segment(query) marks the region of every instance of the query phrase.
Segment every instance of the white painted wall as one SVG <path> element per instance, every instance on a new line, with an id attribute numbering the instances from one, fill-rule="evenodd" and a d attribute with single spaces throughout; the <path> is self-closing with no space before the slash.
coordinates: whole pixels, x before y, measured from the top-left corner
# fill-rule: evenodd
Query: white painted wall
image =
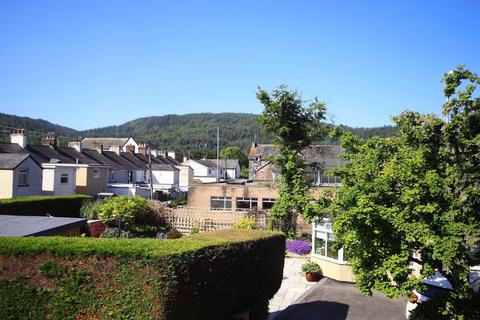
<path id="1" fill-rule="evenodd" d="M 135 153 L 136 153 L 140 152 L 138 150 L 139 145 L 137 144 L 133 138 L 129 138 L 126 143 L 122 146 L 122 150 L 123 152 L 127 152 L 127 146 L 130 145 L 134 145 L 135 147 Z"/>
<path id="2" fill-rule="evenodd" d="M 54 190 L 55 180 L 55 169 L 53 168 L 45 168 L 44 170 L 43 168 L 42 179 L 42 191 L 47 193 L 48 194 L 53 194 Z"/>
<path id="3" fill-rule="evenodd" d="M 180 170 L 179 173 L 179 187 L 180 191 L 182 191 L 187 192 L 189 187 L 189 186 L 193 184 L 193 179 L 194 175 L 193 170 L 192 168 L 186 165 L 180 165 L 175 167 Z"/>
<path id="4" fill-rule="evenodd" d="M 156 170 L 152 170 L 152 180 L 154 189 L 161 189 L 165 190 L 170 189 L 174 189 L 178 188 L 180 179 L 180 171 L 168 171 Z"/>
<path id="5" fill-rule="evenodd" d="M 57 167 L 56 169 L 55 167 L 54 189 L 53 194 L 56 195 L 62 195 L 75 194 L 75 188 L 76 184 L 75 179 L 76 178 L 75 171 L 77 169 L 73 168 Z M 68 177 L 68 183 L 61 183 L 61 178 L 62 174 L 66 174 Z"/>

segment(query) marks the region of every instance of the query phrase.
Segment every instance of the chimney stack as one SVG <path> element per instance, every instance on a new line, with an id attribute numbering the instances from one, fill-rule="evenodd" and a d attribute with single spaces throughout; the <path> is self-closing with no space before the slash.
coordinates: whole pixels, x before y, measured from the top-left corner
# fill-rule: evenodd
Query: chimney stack
<path id="1" fill-rule="evenodd" d="M 129 145 L 127 145 L 126 148 L 126 152 L 131 153 L 135 153 L 135 146 L 131 144 Z"/>
<path id="2" fill-rule="evenodd" d="M 158 153 L 159 154 L 157 149 L 151 149 L 150 152 L 151 155 L 155 157 L 158 157 Z"/>
<path id="3" fill-rule="evenodd" d="M 59 142 L 54 132 L 49 132 L 46 137 L 41 140 L 41 144 L 44 146 L 57 147 L 59 146 Z"/>
<path id="4" fill-rule="evenodd" d="M 174 159 L 175 159 L 176 154 L 175 153 L 174 151 L 169 151 L 167 154 L 168 156 Z"/>
<path id="5" fill-rule="evenodd" d="M 118 155 L 122 154 L 121 153 L 121 146 L 119 145 L 111 145 L 109 150 L 114 152 Z"/>
<path id="6" fill-rule="evenodd" d="M 92 144 L 93 149 L 97 151 L 100 154 L 102 154 L 103 150 L 103 146 L 100 142 L 96 141 L 93 141 Z"/>
<path id="7" fill-rule="evenodd" d="M 68 143 L 68 147 L 74 148 L 77 152 L 81 153 L 82 151 L 82 142 L 77 139 L 73 139 L 75 140 Z"/>
<path id="8" fill-rule="evenodd" d="M 138 152 L 141 154 L 145 155 L 145 157 L 148 153 L 148 149 L 146 144 L 144 143 L 140 143 L 138 148 Z"/>
<path id="9" fill-rule="evenodd" d="M 183 156 L 183 163 L 185 163 L 188 159 L 186 156 Z"/>
<path id="10" fill-rule="evenodd" d="M 20 129 L 16 129 L 12 130 L 10 137 L 11 143 L 15 143 L 19 145 L 20 147 L 25 148 L 27 144 L 27 138 L 25 134 L 25 132 L 23 128 L 18 128 Z"/>

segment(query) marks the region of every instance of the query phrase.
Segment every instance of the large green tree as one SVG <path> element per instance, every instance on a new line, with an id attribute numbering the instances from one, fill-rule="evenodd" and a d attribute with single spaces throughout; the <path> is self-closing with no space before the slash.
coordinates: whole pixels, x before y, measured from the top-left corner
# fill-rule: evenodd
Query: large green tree
<path id="1" fill-rule="evenodd" d="M 235 159 L 239 160 L 239 163 L 242 168 L 247 167 L 248 167 L 248 158 L 246 154 L 238 147 L 234 146 L 230 146 L 232 147 L 227 147 L 221 150 L 220 154 L 220 158 L 223 159 Z"/>
<path id="2" fill-rule="evenodd" d="M 472 301 L 468 278 L 470 266 L 479 262 L 473 253 L 480 235 L 480 101 L 474 94 L 476 87 L 480 82 L 479 77 L 461 67 L 444 75 L 446 102 L 443 108 L 449 122 L 435 116 L 406 111 L 394 119 L 399 132 L 391 138 L 373 138 L 366 141 L 349 134 L 342 136 L 342 145 L 346 150 L 344 167 L 334 173 L 342 177 L 342 185 L 334 194 L 324 198 L 322 202 L 323 209 L 334 219 L 334 230 L 337 241 L 346 248 L 360 290 L 369 295 L 374 288 L 391 297 L 407 294 L 413 289 L 422 289 L 421 280 L 412 274 L 411 263 L 420 266 L 421 278 L 432 275 L 436 271 L 443 273 L 455 289 L 452 294 L 426 312 L 428 303 L 419 308 L 415 317 L 437 319 L 466 319 L 478 316 L 479 310 L 465 310 L 466 301 Z"/>
<path id="3" fill-rule="evenodd" d="M 271 212 L 272 217 L 281 221 L 283 231 L 288 234 L 296 233 L 296 216 L 300 214 L 309 219 L 314 208 L 306 194 L 308 186 L 304 172 L 305 163 L 301 155 L 301 151 L 309 146 L 316 140 L 324 136 L 326 131 L 321 121 L 325 120 L 326 108 L 323 103 L 316 101 L 307 104 L 296 91 L 289 90 L 286 86 L 281 86 L 269 93 L 259 88 L 257 98 L 264 106 L 264 110 L 259 117 L 259 121 L 263 126 L 266 133 L 270 134 L 278 150 L 278 154 L 271 159 L 281 174 L 278 185 L 279 189 L 279 196 Z"/>

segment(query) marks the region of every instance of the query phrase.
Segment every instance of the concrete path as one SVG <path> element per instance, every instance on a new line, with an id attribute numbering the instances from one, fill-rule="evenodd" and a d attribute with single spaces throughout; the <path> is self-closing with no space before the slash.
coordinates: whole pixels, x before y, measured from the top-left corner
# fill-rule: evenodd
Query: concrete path
<path id="1" fill-rule="evenodd" d="M 308 290 L 318 283 L 307 282 L 301 268 L 302 264 L 308 261 L 308 257 L 290 257 L 286 256 L 285 261 L 283 279 L 280 289 L 270 301 L 269 306 L 269 313 L 275 313 L 286 308 L 299 298 Z"/>
<path id="2" fill-rule="evenodd" d="M 391 300 L 378 293 L 374 293 L 372 297 L 364 296 L 350 283 L 344 283 L 325 278 L 319 284 L 289 307 L 283 311 L 271 314 L 270 319 L 279 320 L 293 320 L 316 319 L 341 320 L 386 320 L 405 319 L 405 310 L 406 304 L 405 299 L 401 298 L 395 300 Z"/>

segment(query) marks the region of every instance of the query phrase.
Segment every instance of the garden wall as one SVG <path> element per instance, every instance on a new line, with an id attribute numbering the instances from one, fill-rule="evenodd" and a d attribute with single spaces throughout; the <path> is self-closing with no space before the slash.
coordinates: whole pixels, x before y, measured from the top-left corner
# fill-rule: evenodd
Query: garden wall
<path id="1" fill-rule="evenodd" d="M 83 201 L 87 199 L 91 199 L 91 197 L 87 195 L 68 195 L 66 196 L 41 196 L 19 197 L 8 199 L 0 199 L 0 215 L 11 215 L 34 216 L 45 216 L 47 213 L 53 216 L 60 217 L 71 217 L 80 218 L 80 209 Z"/>
<path id="2" fill-rule="evenodd" d="M 0 319 L 210 319 L 229 319 L 236 312 L 247 309 L 251 310 L 251 319 L 265 319 L 269 300 L 279 288 L 282 280 L 285 241 L 284 234 L 254 230 L 223 230 L 172 240 L 140 239 L 107 239 L 44 237 L 33 238 L 0 238 Z"/>

